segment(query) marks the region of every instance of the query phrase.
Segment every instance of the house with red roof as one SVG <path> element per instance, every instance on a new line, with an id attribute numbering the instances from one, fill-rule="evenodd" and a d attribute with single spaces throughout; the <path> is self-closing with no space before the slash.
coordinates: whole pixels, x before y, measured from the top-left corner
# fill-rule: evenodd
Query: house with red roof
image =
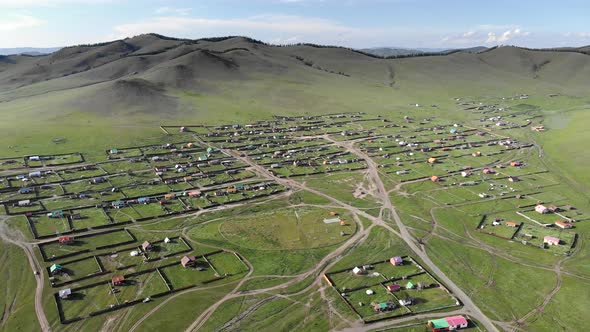
<path id="1" fill-rule="evenodd" d="M 401 290 L 401 286 L 398 284 L 392 284 L 387 286 L 386 285 L 387 291 L 391 292 L 395 292 Z"/>
<path id="2" fill-rule="evenodd" d="M 58 238 L 58 242 L 61 244 L 70 244 L 74 242 L 74 241 L 73 237 L 67 236 L 62 236 Z"/>
<path id="3" fill-rule="evenodd" d="M 113 287 L 114 286 L 119 286 L 123 285 L 125 281 L 125 277 L 123 276 L 116 276 L 111 279 Z"/>
<path id="4" fill-rule="evenodd" d="M 434 332 L 451 331 L 460 329 L 468 327 L 468 322 L 466 318 L 462 316 L 458 315 L 459 316 L 452 316 L 444 318 L 429 320 L 427 324 L 432 330 Z"/>

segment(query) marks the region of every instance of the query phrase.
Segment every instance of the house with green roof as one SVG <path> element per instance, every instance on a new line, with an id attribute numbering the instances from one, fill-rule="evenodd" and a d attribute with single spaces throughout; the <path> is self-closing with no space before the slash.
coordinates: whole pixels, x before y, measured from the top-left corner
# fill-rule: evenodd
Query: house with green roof
<path id="1" fill-rule="evenodd" d="M 442 319 L 438 319 L 430 320 L 428 321 L 428 325 L 432 330 L 433 332 L 448 331 L 449 329 L 449 324 L 445 318 L 440 318 Z"/>
<path id="2" fill-rule="evenodd" d="M 54 264 L 50 266 L 50 274 L 54 274 L 62 271 L 63 268 L 62 267 L 60 264 Z"/>
<path id="3" fill-rule="evenodd" d="M 410 280 L 406 285 L 406 289 L 414 289 L 415 287 L 415 286 Z"/>

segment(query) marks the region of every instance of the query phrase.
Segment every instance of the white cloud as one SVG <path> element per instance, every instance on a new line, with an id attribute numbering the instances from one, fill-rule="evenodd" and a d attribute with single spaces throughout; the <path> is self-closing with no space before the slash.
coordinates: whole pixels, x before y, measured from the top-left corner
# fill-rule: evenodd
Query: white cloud
<path id="1" fill-rule="evenodd" d="M 444 36 L 439 42 L 449 46 L 462 47 L 486 44 L 502 44 L 510 42 L 516 42 L 521 41 L 530 35 L 530 31 L 525 31 L 518 26 L 506 26 L 484 25 L 480 25 L 465 32 Z"/>
<path id="2" fill-rule="evenodd" d="M 12 15 L 0 21 L 0 32 L 6 32 L 19 31 L 25 29 L 33 28 L 41 25 L 45 23 L 44 21 L 35 17 L 27 15 Z"/>
<path id="3" fill-rule="evenodd" d="M 494 32 L 490 32 L 489 31 L 487 40 L 485 41 L 486 43 L 490 44 L 501 43 L 499 44 L 505 43 L 519 37 L 524 37 L 528 36 L 531 32 L 523 31 L 519 28 L 515 28 L 513 29 L 504 31 L 501 35 L 498 35 Z"/>
<path id="4" fill-rule="evenodd" d="M 177 15 L 184 16 L 189 15 L 192 10 L 192 8 L 179 8 L 171 7 L 163 6 L 165 7 L 160 7 L 155 10 L 155 13 L 159 15 Z"/>

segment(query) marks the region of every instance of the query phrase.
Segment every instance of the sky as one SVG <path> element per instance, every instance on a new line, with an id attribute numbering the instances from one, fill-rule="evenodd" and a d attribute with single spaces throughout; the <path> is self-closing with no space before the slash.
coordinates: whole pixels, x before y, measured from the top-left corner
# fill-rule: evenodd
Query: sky
<path id="1" fill-rule="evenodd" d="M 359 48 L 378 47 L 435 48 L 460 48 L 478 46 L 511 45 L 534 47 L 584 46 L 590 44 L 590 1 L 586 0 L 388 0 L 207 0 L 0 0 L 0 48 L 25 47 L 57 47 L 100 42 L 125 38 L 145 33 L 157 33 L 168 36 L 193 39 L 205 37 L 236 35 L 245 36 L 275 44 L 314 43 Z"/>

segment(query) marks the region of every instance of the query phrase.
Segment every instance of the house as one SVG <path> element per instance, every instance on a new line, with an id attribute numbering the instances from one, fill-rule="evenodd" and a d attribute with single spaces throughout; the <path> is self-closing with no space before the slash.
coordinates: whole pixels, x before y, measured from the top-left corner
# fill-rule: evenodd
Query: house
<path id="1" fill-rule="evenodd" d="M 415 287 L 415 285 L 410 281 L 406 284 L 405 288 L 408 289 L 414 289 Z"/>
<path id="2" fill-rule="evenodd" d="M 150 198 L 146 197 L 141 197 L 137 199 L 137 203 L 142 204 L 148 204 L 150 202 Z"/>
<path id="3" fill-rule="evenodd" d="M 461 174 L 462 177 L 467 177 L 472 174 L 471 173 L 470 171 L 462 171 Z"/>
<path id="4" fill-rule="evenodd" d="M 520 225 L 517 223 L 512 221 L 508 221 L 507 223 L 506 221 L 506 226 L 514 228 L 518 227 Z"/>
<path id="5" fill-rule="evenodd" d="M 116 201 L 115 201 L 111 203 L 111 205 L 112 207 L 117 209 L 121 208 L 125 206 L 125 202 L 120 200 Z"/>
<path id="6" fill-rule="evenodd" d="M 166 237 L 164 240 L 164 243 L 167 244 L 171 242 L 170 238 Z"/>
<path id="7" fill-rule="evenodd" d="M 437 162 L 437 159 L 433 157 L 432 157 L 428 159 L 428 163 L 431 164 L 433 164 Z"/>
<path id="8" fill-rule="evenodd" d="M 63 211 L 61 210 L 56 210 L 47 214 L 48 217 L 53 218 L 60 218 L 64 216 Z"/>
<path id="9" fill-rule="evenodd" d="M 395 292 L 400 290 L 401 288 L 402 287 L 398 284 L 394 284 L 386 286 L 387 290 L 390 292 Z"/>
<path id="10" fill-rule="evenodd" d="M 398 256 L 397 256 L 390 258 L 390 263 L 395 266 L 403 265 L 403 261 L 402 257 Z"/>
<path id="11" fill-rule="evenodd" d="M 473 151 L 472 156 L 477 157 L 481 156 L 481 152 L 479 151 L 475 151 L 477 152 L 474 152 Z"/>
<path id="12" fill-rule="evenodd" d="M 439 182 L 440 180 L 440 178 L 438 176 L 434 175 L 432 176 L 431 176 L 430 180 L 433 182 Z"/>
<path id="13" fill-rule="evenodd" d="M 547 207 L 549 211 L 549 212 L 556 213 L 554 212 L 559 212 L 560 210 L 560 208 L 554 205 L 551 205 Z"/>
<path id="14" fill-rule="evenodd" d="M 510 166 L 517 167 L 521 166 L 521 163 L 517 161 L 512 161 L 511 163 L 510 161 Z"/>
<path id="15" fill-rule="evenodd" d="M 31 178 L 34 177 L 41 177 L 41 172 L 39 171 L 33 171 L 35 172 L 31 172 L 27 175 Z"/>
<path id="16" fill-rule="evenodd" d="M 399 304 L 402 306 L 407 306 L 412 305 L 413 301 L 413 299 L 409 298 L 399 299 Z"/>
<path id="17" fill-rule="evenodd" d="M 447 322 L 449 325 L 449 330 L 455 330 L 463 328 L 465 328 L 468 326 L 468 322 L 466 318 L 462 316 L 458 315 L 457 316 L 453 316 L 445 318 Z"/>
<path id="18" fill-rule="evenodd" d="M 281 164 L 279 163 L 274 163 L 269 166 L 273 169 L 280 168 L 281 166 Z"/>
<path id="19" fill-rule="evenodd" d="M 363 268 L 355 267 L 352 269 L 352 273 L 356 275 L 363 275 L 367 274 L 366 270 Z"/>
<path id="20" fill-rule="evenodd" d="M 373 310 L 376 312 L 385 312 L 390 311 L 395 309 L 396 305 L 393 301 L 389 301 L 385 302 L 373 303 Z"/>
<path id="21" fill-rule="evenodd" d="M 544 244 L 553 245 L 559 245 L 561 241 L 560 239 L 555 237 L 549 236 L 545 236 L 543 242 Z"/>
<path id="22" fill-rule="evenodd" d="M 109 154 L 118 154 L 119 152 L 119 150 L 115 148 L 109 150 Z"/>
<path id="23" fill-rule="evenodd" d="M 561 228 L 562 229 L 569 229 L 573 227 L 571 223 L 568 222 L 558 221 L 554 223 L 556 226 Z"/>
<path id="24" fill-rule="evenodd" d="M 188 193 L 188 196 L 191 197 L 200 197 L 201 195 L 201 191 L 192 191 Z"/>
<path id="25" fill-rule="evenodd" d="M 62 271 L 63 269 L 63 267 L 59 264 L 54 264 L 50 266 L 50 274 L 53 275 L 58 273 Z"/>
<path id="26" fill-rule="evenodd" d="M 32 192 L 32 189 L 28 187 L 22 187 L 24 188 L 20 188 L 18 191 L 19 194 L 27 194 Z"/>
<path id="27" fill-rule="evenodd" d="M 181 265 L 185 268 L 195 266 L 197 261 L 195 256 L 183 256 L 180 261 Z"/>
<path id="28" fill-rule="evenodd" d="M 535 207 L 535 211 L 541 214 L 544 214 L 549 213 L 549 209 L 543 205 L 541 204 L 539 204 Z"/>
<path id="29" fill-rule="evenodd" d="M 145 251 L 150 251 L 153 247 L 153 245 L 148 241 L 144 241 L 142 245 L 142 249 L 145 253 Z"/>
<path id="30" fill-rule="evenodd" d="M 90 182 L 92 184 L 96 184 L 103 183 L 107 180 L 103 177 L 97 177 L 93 178 Z"/>
<path id="31" fill-rule="evenodd" d="M 173 199 L 177 196 L 176 195 L 175 193 L 168 193 L 170 194 L 166 194 L 164 197 L 164 199 L 168 200 Z"/>
<path id="32" fill-rule="evenodd" d="M 186 132 L 186 127 L 182 126 L 181 126 L 179 130 L 181 132 Z"/>
<path id="33" fill-rule="evenodd" d="M 17 205 L 20 207 L 29 206 L 31 205 L 31 201 L 29 200 L 20 200 L 22 201 L 18 201 Z"/>
<path id="34" fill-rule="evenodd" d="M 120 286 L 124 284 L 125 282 L 125 277 L 123 276 L 114 276 L 111 281 L 113 286 Z"/>
<path id="35" fill-rule="evenodd" d="M 492 169 L 488 168 L 484 168 L 483 170 L 483 174 L 492 174 L 495 172 Z"/>
<path id="36" fill-rule="evenodd" d="M 61 244 L 70 244 L 74 242 L 74 238 L 69 236 L 62 236 L 58 238 L 58 242 Z"/>
<path id="37" fill-rule="evenodd" d="M 518 182 L 521 180 L 517 177 L 513 176 L 509 176 L 508 179 L 509 182 Z"/>
<path id="38" fill-rule="evenodd" d="M 431 320 L 428 321 L 427 325 L 431 328 L 433 332 L 447 331 L 458 330 L 456 329 L 466 328 L 468 325 L 468 321 L 462 316 L 452 316 L 449 317 Z"/>
<path id="39" fill-rule="evenodd" d="M 59 290 L 58 294 L 60 299 L 66 299 L 70 297 L 72 293 L 71 289 L 69 288 L 65 289 Z"/>

